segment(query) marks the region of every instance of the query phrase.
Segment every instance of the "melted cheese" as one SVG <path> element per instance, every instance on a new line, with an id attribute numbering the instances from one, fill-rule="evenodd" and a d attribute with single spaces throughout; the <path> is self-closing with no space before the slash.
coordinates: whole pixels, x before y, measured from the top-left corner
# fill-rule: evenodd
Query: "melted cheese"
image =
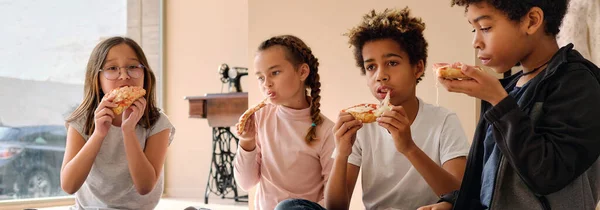
<path id="1" fill-rule="evenodd" d="M 364 104 L 366 105 L 357 106 L 349 108 L 345 111 L 350 112 L 355 112 L 360 113 L 367 112 L 371 112 L 375 110 L 375 108 L 368 104 Z"/>

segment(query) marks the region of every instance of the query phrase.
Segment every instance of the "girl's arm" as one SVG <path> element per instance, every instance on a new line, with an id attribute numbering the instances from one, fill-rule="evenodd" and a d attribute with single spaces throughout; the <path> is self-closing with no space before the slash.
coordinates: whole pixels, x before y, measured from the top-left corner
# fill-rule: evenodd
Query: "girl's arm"
<path id="1" fill-rule="evenodd" d="M 236 182 L 242 189 L 247 191 L 258 183 L 260 179 L 261 153 L 260 148 L 257 144 L 256 137 L 256 123 L 254 113 L 248 120 L 245 129 L 239 136 L 239 147 L 236 155 L 234 161 L 234 175 Z"/>
<path id="2" fill-rule="evenodd" d="M 61 187 L 67 194 L 74 194 L 80 188 L 87 178 L 96 157 L 99 151 L 105 136 L 96 133 L 92 134 L 86 144 L 83 137 L 79 134 L 77 130 L 71 126 L 69 126 L 67 135 L 65 152 L 60 174 Z"/>
<path id="3" fill-rule="evenodd" d="M 170 129 L 166 129 L 149 137 L 146 141 L 146 146 L 145 151 L 143 151 L 136 135 L 134 131 L 123 131 L 124 143 L 129 169 L 134 185 L 138 193 L 142 195 L 150 193 L 154 188 L 160 176 L 164 163 L 169 142 Z"/>
<path id="4" fill-rule="evenodd" d="M 260 174 L 261 158 L 260 147 L 255 145 L 251 151 L 245 150 L 241 142 L 255 142 L 255 140 L 240 139 L 240 145 L 234 160 L 234 175 L 237 183 L 243 190 L 247 191 L 258 183 L 260 179 Z"/>
<path id="5" fill-rule="evenodd" d="M 331 172 L 333 166 L 334 160 L 332 157 L 333 152 L 335 148 L 335 142 L 334 138 L 333 129 L 332 128 L 328 128 L 326 132 L 325 137 L 323 140 L 325 141 L 319 153 L 320 162 L 322 170 L 321 173 L 324 182 L 324 189 L 327 185 Z M 323 196 L 322 198 L 318 198 L 320 199 L 318 203 L 322 205 L 323 206 L 325 206 L 325 201 Z"/>
<path id="6" fill-rule="evenodd" d="M 68 131 L 67 135 L 65 152 L 61 169 L 61 173 L 60 177 L 61 181 L 61 188 L 67 193 L 72 194 L 79 190 L 82 184 L 85 182 L 93 164 L 114 118 L 114 114 L 111 108 L 116 107 L 116 104 L 112 103 L 114 96 L 105 95 L 104 97 L 94 112 L 94 120 L 95 128 L 87 143 L 80 133 L 82 129 L 79 127 L 79 131 L 72 126 L 68 126 Z M 72 122 L 77 126 L 81 126 L 78 122 Z"/>

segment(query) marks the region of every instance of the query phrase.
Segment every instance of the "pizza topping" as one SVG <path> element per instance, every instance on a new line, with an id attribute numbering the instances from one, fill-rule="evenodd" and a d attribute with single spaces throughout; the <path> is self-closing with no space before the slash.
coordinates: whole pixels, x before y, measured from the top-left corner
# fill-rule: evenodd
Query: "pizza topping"
<path id="1" fill-rule="evenodd" d="M 372 113 L 377 109 L 377 105 L 375 104 L 360 104 L 349 108 L 344 111 L 349 112 L 357 112 L 361 113 L 365 112 Z"/>
<path id="2" fill-rule="evenodd" d="M 118 115 L 120 114 L 127 108 L 136 100 L 139 98 L 144 96 L 146 92 L 142 87 L 132 86 L 124 86 L 124 87 L 113 89 L 109 94 L 109 95 L 114 96 L 113 103 L 117 104 L 117 107 L 113 108 L 113 112 Z"/>

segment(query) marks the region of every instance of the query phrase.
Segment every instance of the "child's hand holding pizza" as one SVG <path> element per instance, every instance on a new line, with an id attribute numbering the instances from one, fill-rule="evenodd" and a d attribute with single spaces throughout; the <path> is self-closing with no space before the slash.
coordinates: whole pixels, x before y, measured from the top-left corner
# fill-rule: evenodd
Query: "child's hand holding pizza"
<path id="1" fill-rule="evenodd" d="M 363 123 L 359 120 L 355 119 L 353 115 L 346 111 L 342 111 L 339 115 L 336 123 L 333 129 L 333 133 L 335 134 L 335 143 L 336 147 L 337 155 L 345 157 L 349 156 L 352 152 L 353 145 L 356 140 L 356 134 L 359 129 L 362 128 Z"/>
<path id="2" fill-rule="evenodd" d="M 378 124 L 388 130 L 392 136 L 397 150 L 401 153 L 405 153 L 409 151 L 416 146 L 412 138 L 410 127 L 411 123 L 403 107 L 401 106 L 392 106 L 392 110 L 383 112 L 383 113 L 377 120 Z"/>
<path id="3" fill-rule="evenodd" d="M 147 102 L 145 98 L 141 97 L 140 97 L 130 106 L 123 112 L 122 119 L 123 121 L 121 127 L 123 131 L 135 131 L 136 126 L 144 114 Z"/>
<path id="4" fill-rule="evenodd" d="M 495 106 L 498 103 L 508 95 L 500 83 L 498 79 L 491 75 L 485 73 L 481 68 L 460 63 L 457 63 L 445 66 L 440 64 L 433 64 L 434 68 L 438 71 L 438 81 L 450 92 L 454 92 L 463 93 L 473 97 L 475 97 L 488 102 Z M 445 75 L 451 75 L 455 76 L 460 74 L 465 77 L 455 77 L 457 78 L 442 76 Z M 459 70 L 461 72 L 455 72 Z"/>
<path id="5" fill-rule="evenodd" d="M 252 114 L 246 119 L 245 126 L 243 126 L 243 129 L 239 124 L 241 123 L 239 123 L 235 126 L 237 127 L 244 130 L 238 130 L 238 134 L 240 138 L 240 141 L 247 141 L 249 140 L 255 142 L 256 129 L 255 122 L 254 114 Z"/>
<path id="6" fill-rule="evenodd" d="M 114 96 L 107 94 L 102 99 L 98 106 L 94 112 L 94 118 L 95 128 L 93 133 L 103 136 L 106 136 L 110 127 L 115 116 L 113 110 L 111 109 L 118 106 L 113 102 Z"/>

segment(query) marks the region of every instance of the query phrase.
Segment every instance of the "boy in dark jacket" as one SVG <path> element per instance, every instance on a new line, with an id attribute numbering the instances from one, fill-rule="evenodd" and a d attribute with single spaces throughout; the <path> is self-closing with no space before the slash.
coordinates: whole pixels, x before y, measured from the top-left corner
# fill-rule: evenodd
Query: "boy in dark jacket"
<path id="1" fill-rule="evenodd" d="M 449 80 L 438 78 L 444 87 L 452 92 L 464 93 L 482 100 L 481 116 L 467 161 L 467 166 L 460 190 L 443 196 L 440 202 L 419 209 L 594 209 L 599 198 L 600 180 L 600 163 L 598 159 L 600 152 L 600 69 L 574 50 L 572 44 L 559 49 L 555 38 L 567 7 L 567 0 L 452 0 L 452 5 L 465 6 L 467 19 L 474 29 L 473 47 L 477 49 L 480 61 L 498 73 L 505 73 L 516 63 L 520 63 L 524 71 L 499 81 L 494 77 L 467 65 L 462 66 L 462 72 L 473 80 Z"/>

